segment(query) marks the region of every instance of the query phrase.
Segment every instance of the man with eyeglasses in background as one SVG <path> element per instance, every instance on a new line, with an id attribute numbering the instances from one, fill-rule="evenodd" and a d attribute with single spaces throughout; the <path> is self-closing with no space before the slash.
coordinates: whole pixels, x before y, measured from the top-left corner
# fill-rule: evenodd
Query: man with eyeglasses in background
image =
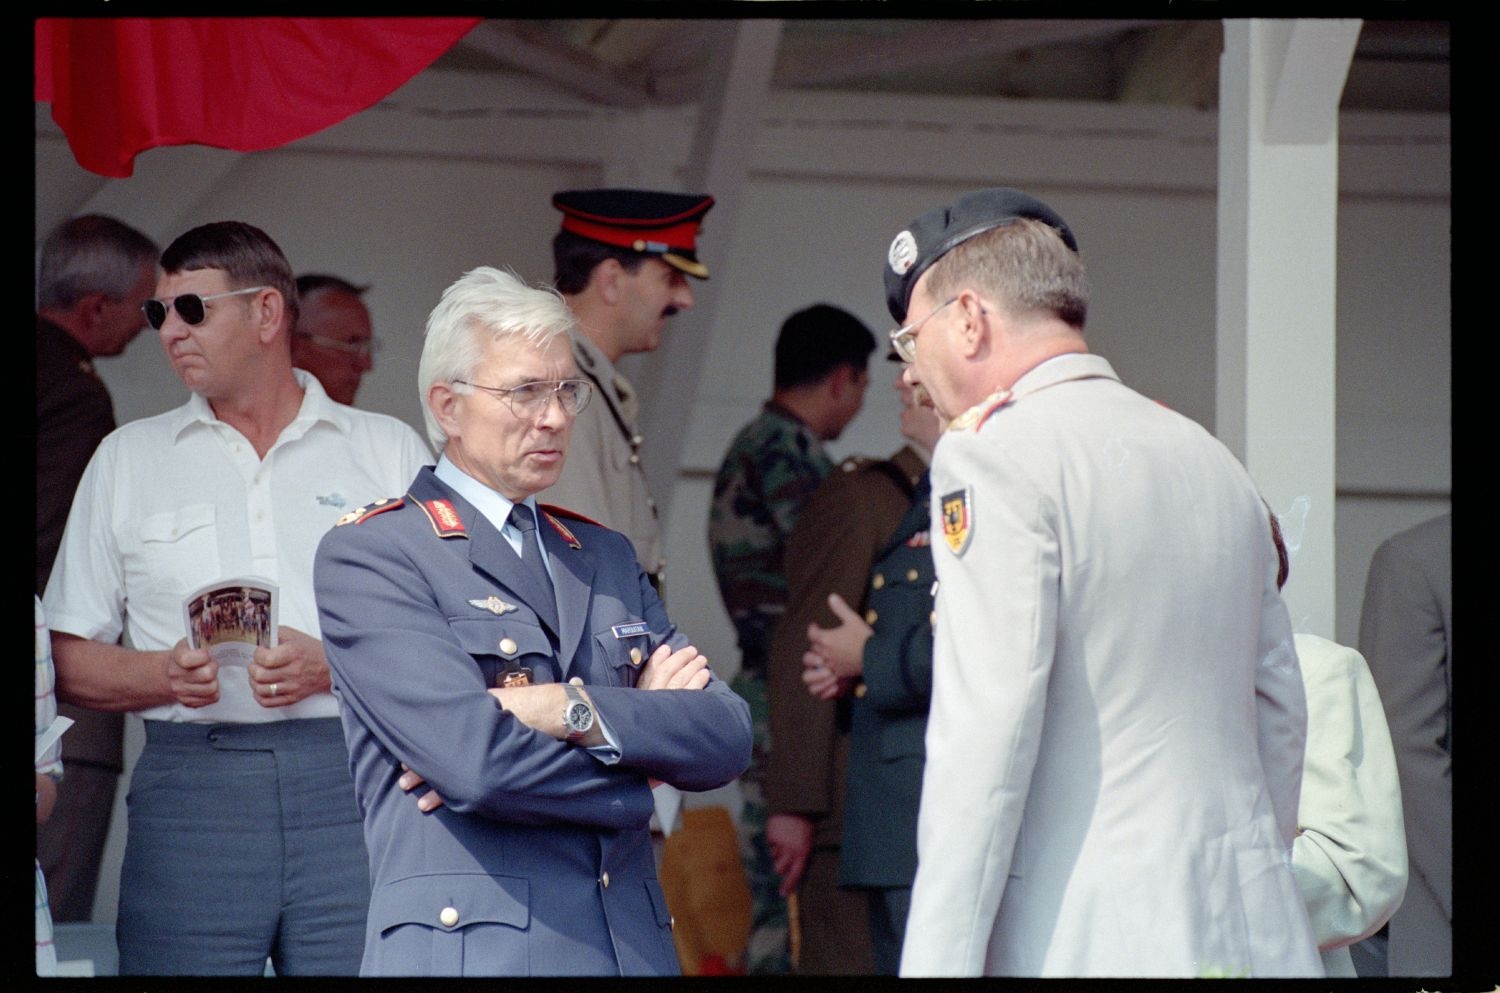
<path id="1" fill-rule="evenodd" d="M 370 314 L 361 297 L 370 287 L 356 285 L 340 277 L 324 274 L 303 274 L 296 279 L 300 310 L 292 335 L 292 363 L 295 368 L 305 370 L 316 377 L 329 397 L 338 403 L 352 405 L 364 374 L 373 369 L 373 358 L 381 343 L 374 337 Z"/>
<path id="2" fill-rule="evenodd" d="M 323 537 L 316 559 L 317 596 L 367 834 L 372 884 L 362 975 L 676 975 L 672 920 L 656 871 L 648 825 L 657 780 L 691 791 L 721 787 L 745 769 L 752 744 L 748 709 L 672 624 L 625 536 L 537 498 L 562 472 L 575 419 L 591 400 L 592 384 L 579 377 L 567 333 L 575 322 L 561 296 L 490 267 L 478 267 L 449 286 L 428 319 L 418 377 L 429 438 L 442 454 L 435 468 L 421 470 L 399 498 L 360 508 Z"/>
<path id="3" fill-rule="evenodd" d="M 175 371 L 193 394 L 183 407 L 126 425 L 105 438 L 83 475 L 45 598 L 61 698 L 102 710 L 135 712 L 145 720 L 146 744 L 133 773 L 116 930 L 121 975 L 261 975 L 268 957 L 279 975 L 350 975 L 357 972 L 368 896 L 368 873 L 347 758 L 322 646 L 312 586 L 313 556 L 319 539 L 343 513 L 401 487 L 429 457 L 419 436 L 397 419 L 332 403 L 312 375 L 293 369 L 289 339 L 298 308 L 292 272 L 276 243 L 252 225 L 227 220 L 198 227 L 176 239 L 161 256 L 162 276 L 143 310 Z M 252 665 L 222 667 L 186 641 L 185 597 L 200 586 L 244 576 L 265 577 L 278 587 L 278 645 L 256 649 Z"/>

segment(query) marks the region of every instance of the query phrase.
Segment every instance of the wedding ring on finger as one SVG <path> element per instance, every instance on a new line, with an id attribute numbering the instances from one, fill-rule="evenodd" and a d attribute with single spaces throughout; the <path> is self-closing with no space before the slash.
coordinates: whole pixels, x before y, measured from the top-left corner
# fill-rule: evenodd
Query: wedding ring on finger
<path id="1" fill-rule="evenodd" d="M 278 683 L 274 682 L 270 684 L 268 696 L 274 698 L 278 692 Z"/>

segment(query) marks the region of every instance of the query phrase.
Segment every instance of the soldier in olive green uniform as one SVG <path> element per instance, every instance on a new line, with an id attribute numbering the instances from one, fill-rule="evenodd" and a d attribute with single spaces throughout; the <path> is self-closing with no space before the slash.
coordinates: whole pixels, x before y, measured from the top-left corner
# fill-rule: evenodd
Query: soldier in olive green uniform
<path id="1" fill-rule="evenodd" d="M 932 676 L 934 566 L 929 543 L 929 480 L 923 473 L 913 503 L 872 570 L 867 618 L 874 628 L 863 654 L 863 683 L 855 688 L 851 718 L 850 763 L 845 795 L 840 885 L 869 889 L 871 937 L 878 972 L 896 975 L 916 864 L 916 823 L 922 778 L 925 734 Z"/>
<path id="2" fill-rule="evenodd" d="M 740 779 L 744 803 L 740 821 L 741 848 L 755 906 L 747 964 L 750 972 L 785 972 L 790 968 L 785 902 L 777 876 L 776 838 L 787 826 L 767 813 L 761 786 L 770 745 L 765 671 L 775 626 L 785 609 L 787 592 L 782 558 L 788 536 L 805 501 L 834 467 L 821 443 L 838 437 L 860 409 L 868 379 L 866 366 L 875 341 L 867 327 L 846 311 L 822 303 L 790 315 L 777 338 L 773 394 L 758 416 L 736 434 L 717 473 L 708 527 L 711 556 L 719 591 L 736 632 L 742 663 L 732 686 L 749 702 L 755 729 L 755 749 L 750 768 Z"/>
<path id="3" fill-rule="evenodd" d="M 916 821 L 923 767 L 923 740 L 931 685 L 933 564 L 928 537 L 930 487 L 926 467 L 940 431 L 936 414 L 897 372 L 895 387 L 902 397 L 901 432 L 909 443 L 889 463 L 874 463 L 850 477 L 862 480 L 863 495 L 857 499 L 862 519 L 871 515 L 865 509 L 879 506 L 883 535 L 864 555 L 871 564 L 858 591 L 830 605 L 837 627 L 803 626 L 802 643 L 810 649 L 799 659 L 804 687 L 818 701 L 833 700 L 848 710 L 847 761 L 842 772 L 840 835 L 835 838 L 839 886 L 867 895 L 869 940 L 875 973 L 896 974 L 916 860 Z M 881 465 L 901 471 L 898 504 L 872 500 L 877 493 L 898 496 L 890 481 L 877 479 Z M 780 748 L 772 757 L 773 786 L 782 755 Z M 799 535 L 810 521 L 811 507 L 799 527 Z"/>

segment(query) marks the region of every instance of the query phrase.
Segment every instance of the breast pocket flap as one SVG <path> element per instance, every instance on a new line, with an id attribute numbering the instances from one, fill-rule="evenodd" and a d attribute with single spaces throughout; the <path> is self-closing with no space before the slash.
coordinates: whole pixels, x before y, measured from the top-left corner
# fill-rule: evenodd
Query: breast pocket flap
<path id="1" fill-rule="evenodd" d="M 370 922 L 381 932 L 403 925 L 414 924 L 450 932 L 476 924 L 503 924 L 524 930 L 529 924 L 529 883 L 525 878 L 479 873 L 444 873 L 412 876 L 390 882 L 377 889 L 373 895 L 369 911 Z"/>
<path id="2" fill-rule="evenodd" d="M 527 655 L 551 655 L 552 649 L 545 633 L 537 624 L 511 618 L 476 617 L 451 619 L 450 625 L 464 650 L 474 656 L 486 655 L 509 659 Z"/>
<path id="3" fill-rule="evenodd" d="M 185 536 L 201 529 L 211 527 L 214 523 L 215 509 L 213 504 L 201 504 L 181 507 L 169 512 L 154 514 L 142 519 L 139 532 L 143 542 L 164 543 L 177 541 Z"/>

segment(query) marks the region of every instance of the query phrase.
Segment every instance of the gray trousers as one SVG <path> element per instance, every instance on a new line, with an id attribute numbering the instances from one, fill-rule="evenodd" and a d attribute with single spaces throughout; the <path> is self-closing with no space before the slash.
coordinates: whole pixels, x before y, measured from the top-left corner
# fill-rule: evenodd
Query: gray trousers
<path id="1" fill-rule="evenodd" d="M 117 929 L 121 975 L 262 975 L 268 955 L 278 975 L 357 975 L 362 955 L 370 890 L 367 858 L 340 722 L 333 718 L 252 724 L 198 724 L 146 721 L 146 745 L 134 771 L 128 796 L 129 820 Z"/>

